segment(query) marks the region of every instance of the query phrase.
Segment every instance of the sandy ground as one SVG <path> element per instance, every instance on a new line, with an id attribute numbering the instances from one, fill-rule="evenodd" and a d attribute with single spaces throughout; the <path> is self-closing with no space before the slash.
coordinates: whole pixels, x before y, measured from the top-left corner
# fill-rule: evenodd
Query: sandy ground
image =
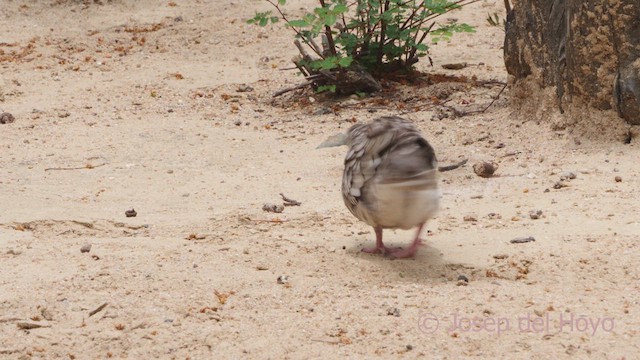
<path id="1" fill-rule="evenodd" d="M 13 114 L 16 122 L 0 125 L 0 358 L 117 358 L 210 359 L 396 358 L 453 359 L 478 358 L 539 359 L 557 358 L 634 359 L 640 350 L 640 248 L 638 144 L 604 136 L 579 135 L 543 108 L 518 109 L 509 88 L 487 112 L 461 117 L 431 101 L 435 98 L 462 111 L 484 107 L 500 90 L 500 85 L 439 81 L 430 86 L 390 85 L 384 93 L 370 98 L 324 101 L 311 93 L 296 92 L 272 100 L 271 93 L 301 81 L 289 68 L 295 51 L 290 35 L 279 26 L 259 30 L 244 23 L 258 9 L 269 8 L 261 1 L 105 1 L 101 4 L 59 0 L 31 1 L 4 0 L 0 9 L 0 109 Z M 429 225 L 428 243 L 414 259 L 401 261 L 360 253 L 360 248 L 373 242 L 373 230 L 354 219 L 341 202 L 340 186 L 344 148 L 314 149 L 327 137 L 347 129 L 353 122 L 396 113 L 415 121 L 435 148 L 442 166 L 468 158 L 469 165 L 441 174 L 442 210 Z M 486 0 L 450 15 L 478 26 L 478 31 L 432 47 L 433 68 L 423 61 L 418 68 L 428 73 L 506 81 L 501 48 L 503 32 L 485 23 L 486 13 L 503 13 L 501 1 Z M 279 192 L 303 203 L 276 215 L 262 211 L 263 203 L 281 203 Z M 500 167 L 493 178 L 476 177 L 470 165 L 481 160 L 495 161 Z M 408 244 L 412 231 L 386 231 L 389 244 Z M 470 66 L 459 71 L 441 69 L 440 64 L 464 61 Z M 288 1 L 294 16 L 314 1 Z M 533 236 L 536 241 L 512 245 L 511 238 Z M 553 188 L 568 171 L 577 176 Z M 608 132 L 604 120 L 592 133 Z M 125 210 L 135 208 L 138 217 L 125 217 Z"/>

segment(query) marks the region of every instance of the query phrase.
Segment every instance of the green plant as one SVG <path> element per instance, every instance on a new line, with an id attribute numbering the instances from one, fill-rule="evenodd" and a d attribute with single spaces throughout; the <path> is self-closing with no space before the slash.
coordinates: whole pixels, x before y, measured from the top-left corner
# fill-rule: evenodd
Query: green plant
<path id="1" fill-rule="evenodd" d="M 306 77 L 328 72 L 335 73 L 335 81 L 327 81 L 331 85 L 335 85 L 344 75 L 345 69 L 360 68 L 371 74 L 377 75 L 396 70 L 409 70 L 422 57 L 428 54 L 429 47 L 427 39 L 430 35 L 432 42 L 447 40 L 456 32 L 475 32 L 473 27 L 453 21 L 445 24 L 436 24 L 436 18 L 451 11 L 480 0 L 318 0 L 319 6 L 297 19 L 290 19 L 283 10 L 286 0 L 265 0 L 273 6 L 279 15 L 275 17 L 271 11 L 260 12 L 247 22 L 262 26 L 282 20 L 295 33 L 296 43 L 302 55 L 301 59 L 296 61 L 296 65 Z M 317 45 L 319 38 L 322 46 Z M 305 49 L 310 50 L 313 56 Z"/>

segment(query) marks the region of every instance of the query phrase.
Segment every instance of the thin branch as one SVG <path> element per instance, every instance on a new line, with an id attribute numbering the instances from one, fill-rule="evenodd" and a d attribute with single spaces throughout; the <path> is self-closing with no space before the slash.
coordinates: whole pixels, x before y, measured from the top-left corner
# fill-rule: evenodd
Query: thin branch
<path id="1" fill-rule="evenodd" d="M 290 27 L 302 41 L 315 51 L 315 49 L 300 31 L 298 31 L 295 27 L 291 26 Z M 265 0 L 269 3 L 276 8 L 276 9 L 279 13 L 282 19 L 289 25 L 289 21 L 285 14 L 284 14 L 279 6 L 271 0 Z M 318 56 L 322 57 L 321 53 L 317 53 Z"/>
<path id="2" fill-rule="evenodd" d="M 289 88 L 285 88 L 275 92 L 272 97 L 277 97 L 286 93 L 292 91 L 303 88 L 307 86 L 312 85 L 315 81 L 311 80 L 313 81 L 308 81 Z"/>

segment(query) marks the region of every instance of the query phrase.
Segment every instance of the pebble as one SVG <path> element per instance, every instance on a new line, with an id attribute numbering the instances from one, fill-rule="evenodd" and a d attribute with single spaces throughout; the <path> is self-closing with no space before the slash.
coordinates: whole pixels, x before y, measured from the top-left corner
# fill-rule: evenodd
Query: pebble
<path id="1" fill-rule="evenodd" d="M 254 91 L 254 88 L 248 85 L 242 84 L 243 85 L 239 85 L 236 91 L 239 92 L 250 92 Z"/>
<path id="2" fill-rule="evenodd" d="M 481 177 L 486 177 L 484 178 L 490 177 L 494 174 L 498 167 L 497 163 L 491 162 L 483 161 L 477 163 L 473 165 L 473 169 L 476 174 L 477 175 Z"/>
<path id="3" fill-rule="evenodd" d="M 137 215 L 137 213 L 133 208 L 125 211 L 125 216 L 128 217 L 136 217 Z"/>
<path id="4" fill-rule="evenodd" d="M 530 218 L 535 220 L 540 218 L 541 217 L 543 212 L 540 210 L 531 210 L 529 214 Z"/>
<path id="5" fill-rule="evenodd" d="M 459 276 L 458 274 L 457 280 L 458 282 L 462 281 L 468 283 L 469 281 L 469 280 L 465 275 L 461 274 Z"/>
<path id="6" fill-rule="evenodd" d="M 616 181 L 614 182 L 622 182 L 622 178 L 619 176 L 615 176 L 614 180 Z"/>
<path id="7" fill-rule="evenodd" d="M 400 317 L 400 310 L 397 308 L 389 308 L 387 311 L 387 315 L 390 316 Z"/>
<path id="8" fill-rule="evenodd" d="M 530 236 L 526 237 L 518 237 L 511 240 L 510 239 L 510 243 L 515 244 L 525 243 L 535 241 L 535 239 L 533 236 Z"/>
<path id="9" fill-rule="evenodd" d="M 473 214 L 468 214 L 463 216 L 463 221 L 468 222 L 477 222 L 478 218 L 477 219 L 477 215 Z"/>
<path id="10" fill-rule="evenodd" d="M 565 182 L 561 180 L 561 181 L 556 182 L 553 187 L 555 189 L 559 189 L 563 188 L 568 187 L 568 184 Z"/>
<path id="11" fill-rule="evenodd" d="M 285 284 L 289 283 L 289 276 L 285 275 L 280 275 L 279 277 L 278 275 L 277 282 L 279 284 Z"/>
<path id="12" fill-rule="evenodd" d="M 22 254 L 22 251 L 21 250 L 9 249 L 6 253 L 9 255 L 17 255 L 15 256 Z"/>
<path id="13" fill-rule="evenodd" d="M 238 126 L 242 125 L 242 121 L 240 120 L 235 120 L 234 123 L 234 125 Z"/>
<path id="14" fill-rule="evenodd" d="M 560 180 L 571 180 L 576 178 L 576 174 L 573 172 L 569 171 L 565 171 L 560 174 Z"/>
<path id="15" fill-rule="evenodd" d="M 4 124 L 13 123 L 15 120 L 15 118 L 11 113 L 5 112 L 1 114 L 0 115 L 0 124 Z"/>
<path id="16" fill-rule="evenodd" d="M 279 204 L 276 204 L 266 203 L 264 204 L 263 205 L 262 210 L 267 212 L 282 213 L 284 210 L 284 206 Z"/>
<path id="17" fill-rule="evenodd" d="M 90 244 L 86 244 L 84 245 L 80 248 L 80 252 L 82 253 L 86 253 L 90 252 L 92 245 Z"/>

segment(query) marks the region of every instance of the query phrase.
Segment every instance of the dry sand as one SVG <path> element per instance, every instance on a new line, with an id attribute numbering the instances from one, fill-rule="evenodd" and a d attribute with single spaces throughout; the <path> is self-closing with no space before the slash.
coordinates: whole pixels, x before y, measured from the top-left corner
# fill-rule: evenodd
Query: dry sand
<path id="1" fill-rule="evenodd" d="M 285 71 L 296 51 L 289 33 L 280 26 L 258 29 L 244 23 L 258 9 L 269 9 L 263 1 L 103 1 L 104 5 L 89 2 L 4 0 L 0 9 L 0 109 L 15 115 L 15 123 L 0 125 L 0 267 L 0 357 L 9 359 L 52 358 L 274 359 L 335 358 L 465 359 L 472 358 L 545 359 L 553 358 L 634 359 L 640 351 L 640 245 L 638 144 L 596 134 L 618 126 L 604 121 L 585 133 L 571 130 L 557 113 L 537 106 L 517 107 L 517 93 L 508 88 L 487 112 L 456 118 L 445 108 L 431 104 L 434 96 L 461 110 L 483 107 L 500 91 L 501 85 L 439 82 L 431 86 L 401 86 L 371 98 L 325 101 L 309 92 L 290 93 L 273 100 L 271 93 L 301 81 L 293 71 Z M 352 123 L 395 113 L 415 121 L 435 148 L 442 166 L 468 157 L 468 165 L 441 175 L 443 209 L 429 225 L 428 243 L 415 259 L 401 261 L 360 253 L 360 247 L 373 243 L 373 230 L 349 215 L 339 195 L 344 148 L 314 149 L 329 136 L 347 129 Z M 432 47 L 433 68 L 424 60 L 417 67 L 424 72 L 507 81 L 502 59 L 502 30 L 486 24 L 486 13 L 503 13 L 502 1 L 485 0 L 450 15 L 477 26 L 478 32 Z M 278 214 L 262 212 L 264 202 L 281 203 L 279 192 L 303 203 Z M 475 176 L 471 165 L 484 159 L 500 165 L 494 178 Z M 386 231 L 389 244 L 408 244 L 412 231 Z M 293 16 L 315 2 L 288 1 Z M 464 61 L 470 65 L 461 71 L 441 69 L 441 64 Z M 561 188 L 553 188 L 565 171 L 577 175 Z M 510 239 L 533 235 L 535 242 L 512 244 Z M 137 217 L 124 217 L 129 208 L 137 210 Z M 541 217 L 533 220 L 529 212 L 541 210 Z M 90 252 L 79 251 L 90 243 Z"/>

